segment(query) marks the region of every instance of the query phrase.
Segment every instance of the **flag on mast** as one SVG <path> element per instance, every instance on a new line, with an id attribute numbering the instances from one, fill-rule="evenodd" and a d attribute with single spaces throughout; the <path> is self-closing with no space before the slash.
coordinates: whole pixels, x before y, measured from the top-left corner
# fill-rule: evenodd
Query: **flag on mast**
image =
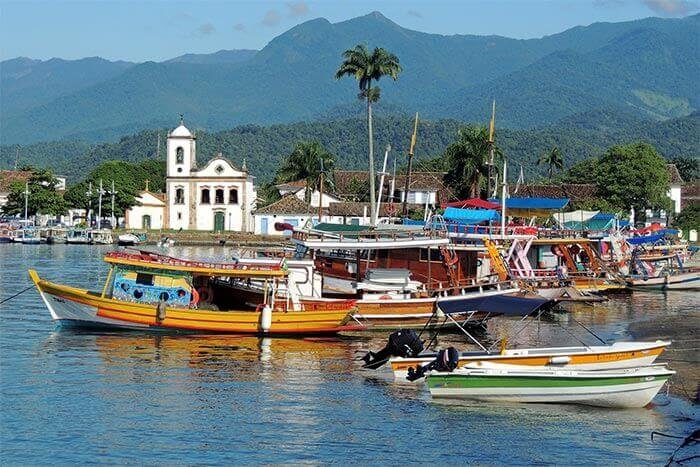
<path id="1" fill-rule="evenodd" d="M 518 191 L 520 186 L 525 184 L 524 183 L 524 176 L 523 167 L 521 163 L 520 166 L 520 170 L 518 180 L 517 178 L 516 186 L 513 193 L 517 194 Z"/>
<path id="2" fill-rule="evenodd" d="M 495 121 L 495 100 L 493 100 L 492 107 L 492 115 L 489 124 L 489 135 L 488 142 L 492 144 L 493 142 L 494 144 Z"/>

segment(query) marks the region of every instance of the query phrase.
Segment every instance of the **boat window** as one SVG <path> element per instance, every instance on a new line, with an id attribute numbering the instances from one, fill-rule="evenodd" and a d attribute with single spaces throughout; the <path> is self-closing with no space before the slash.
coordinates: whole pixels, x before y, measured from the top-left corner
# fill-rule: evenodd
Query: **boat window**
<path id="1" fill-rule="evenodd" d="M 223 204 L 224 202 L 224 190 L 222 189 L 216 189 L 215 192 L 215 204 Z"/>
<path id="2" fill-rule="evenodd" d="M 154 283 L 154 277 L 152 274 L 138 273 L 137 274 L 136 279 L 136 283 L 139 284 L 148 285 L 152 286 Z"/>
<path id="3" fill-rule="evenodd" d="M 229 192 L 229 204 L 238 204 L 238 190 L 236 189 L 230 189 Z"/>
<path id="4" fill-rule="evenodd" d="M 179 164 L 183 164 L 184 162 L 184 150 L 182 147 L 178 147 L 176 150 L 176 163 Z"/>
<path id="5" fill-rule="evenodd" d="M 201 190 L 201 204 L 210 204 L 210 190 L 206 188 L 205 188 Z"/>

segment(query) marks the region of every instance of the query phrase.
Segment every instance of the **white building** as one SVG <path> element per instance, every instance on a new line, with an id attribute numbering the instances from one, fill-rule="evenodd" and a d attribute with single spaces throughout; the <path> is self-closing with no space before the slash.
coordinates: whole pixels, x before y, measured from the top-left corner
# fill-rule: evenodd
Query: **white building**
<path id="1" fill-rule="evenodd" d="M 164 195 L 157 194 L 144 190 L 135 198 L 137 203 L 126 211 L 124 220 L 125 228 L 130 229 L 163 229 L 165 226 L 164 222 L 167 218 L 167 206 L 164 199 Z"/>
<path id="2" fill-rule="evenodd" d="M 238 169 L 220 153 L 201 168 L 197 167 L 196 138 L 184 125 L 181 120 L 180 125 L 167 136 L 167 165 L 166 184 L 167 206 L 167 228 L 174 229 L 197 230 L 236 231 L 248 232 L 253 230 L 253 220 L 252 213 L 255 207 L 256 194 L 253 176 L 249 175 L 245 167 Z"/>
<path id="3" fill-rule="evenodd" d="M 312 218 L 317 220 L 318 210 L 307 204 L 292 193 L 284 196 L 279 200 L 267 206 L 257 209 L 255 213 L 255 228 L 254 233 L 261 235 L 291 235 L 291 230 L 287 229 L 279 230 L 275 228 L 275 224 L 287 224 L 293 227 L 302 227 Z"/>

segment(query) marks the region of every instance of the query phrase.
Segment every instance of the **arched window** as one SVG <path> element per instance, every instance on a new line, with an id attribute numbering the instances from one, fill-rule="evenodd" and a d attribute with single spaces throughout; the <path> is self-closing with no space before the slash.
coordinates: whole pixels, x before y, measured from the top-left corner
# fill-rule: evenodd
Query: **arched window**
<path id="1" fill-rule="evenodd" d="M 182 188 L 177 188 L 175 191 L 175 199 L 174 203 L 177 204 L 184 204 L 184 189 Z"/>
<path id="2" fill-rule="evenodd" d="M 215 192 L 215 204 L 223 204 L 224 202 L 224 190 L 222 189 L 216 189 Z"/>
<path id="3" fill-rule="evenodd" d="M 184 150 L 182 147 L 178 147 L 176 150 L 176 163 L 179 164 L 183 164 L 184 162 Z"/>
<path id="4" fill-rule="evenodd" d="M 236 189 L 230 189 L 229 192 L 229 204 L 238 204 L 238 190 Z"/>
<path id="5" fill-rule="evenodd" d="M 210 204 L 210 190 L 207 188 L 203 188 L 201 191 L 201 204 Z"/>

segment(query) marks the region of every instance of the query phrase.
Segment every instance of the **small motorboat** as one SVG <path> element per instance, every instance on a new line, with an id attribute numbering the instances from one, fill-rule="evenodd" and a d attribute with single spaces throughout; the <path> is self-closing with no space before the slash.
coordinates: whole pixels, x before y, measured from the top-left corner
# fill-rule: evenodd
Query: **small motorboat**
<path id="1" fill-rule="evenodd" d="M 117 239 L 117 244 L 120 246 L 133 246 L 137 245 L 146 240 L 145 234 L 138 234 L 131 232 L 127 232 L 129 233 L 120 234 Z"/>
<path id="2" fill-rule="evenodd" d="M 575 404 L 614 408 L 640 408 L 649 404 L 666 382 L 675 372 L 661 365 L 612 370 L 582 371 L 563 369 L 506 367 L 488 366 L 458 368 L 451 372 L 445 371 L 431 371 L 426 378 L 426 382 L 433 398 L 463 399 L 490 402 L 548 403 Z"/>

